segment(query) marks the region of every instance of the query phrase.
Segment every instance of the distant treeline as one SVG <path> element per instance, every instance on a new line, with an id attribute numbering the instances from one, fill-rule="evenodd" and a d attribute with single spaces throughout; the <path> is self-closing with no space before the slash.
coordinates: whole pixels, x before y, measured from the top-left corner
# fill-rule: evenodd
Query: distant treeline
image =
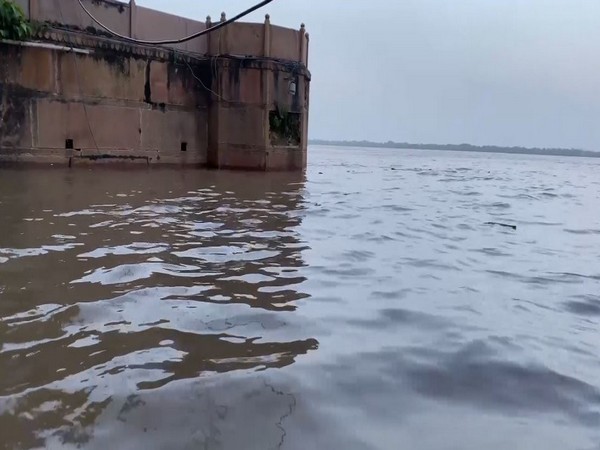
<path id="1" fill-rule="evenodd" d="M 390 141 L 382 143 L 367 141 L 340 141 L 318 140 L 310 140 L 309 144 L 320 145 L 356 147 L 379 148 L 413 149 L 420 150 L 466 151 L 471 152 L 498 153 L 522 154 L 541 155 L 569 156 L 584 157 L 600 157 L 600 152 L 577 149 L 553 148 L 537 148 L 515 147 L 487 146 L 478 146 L 467 144 L 446 144 L 442 145 L 438 144 L 422 144 L 400 143 Z"/>

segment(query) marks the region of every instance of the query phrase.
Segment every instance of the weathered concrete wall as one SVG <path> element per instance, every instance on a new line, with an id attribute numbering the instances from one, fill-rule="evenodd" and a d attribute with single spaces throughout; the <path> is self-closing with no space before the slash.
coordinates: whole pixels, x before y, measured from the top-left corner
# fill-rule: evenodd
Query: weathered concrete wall
<path id="1" fill-rule="evenodd" d="M 265 56 L 264 48 L 265 46 L 265 28 L 263 24 L 249 23 L 236 23 L 226 29 L 227 42 L 224 46 L 225 50 L 223 53 L 234 55 L 240 55 Z"/>
<path id="2" fill-rule="evenodd" d="M 296 30 L 289 29 L 273 25 L 271 28 L 271 56 L 276 58 L 293 61 L 301 61 L 300 56 L 300 33 Z"/>
<path id="3" fill-rule="evenodd" d="M 31 20 L 48 22 L 65 25 L 83 30 L 90 29 L 102 30 L 92 20 L 80 7 L 77 0 L 29 0 L 29 11 Z M 130 8 L 128 4 L 113 0 L 104 0 L 100 1 L 92 0 L 84 0 L 85 7 L 100 21 L 106 24 L 117 33 L 129 36 L 130 32 Z"/>
<path id="4" fill-rule="evenodd" d="M 272 25 L 268 15 L 265 24 L 249 23 L 235 23 L 218 32 L 211 35 L 208 49 L 210 54 L 215 55 L 261 56 L 275 59 L 293 61 L 308 65 L 308 53 L 309 39 L 303 27 L 299 30 L 294 30 Z"/>
<path id="5" fill-rule="evenodd" d="M 109 38 L 80 8 L 76 0 L 21 0 L 32 19 L 51 25 L 37 39 L 63 48 L 33 48 L 0 43 L 0 56 L 5 63 L 0 69 L 0 160 L 69 163 L 116 160 L 155 163 L 205 164 L 217 168 L 237 168 L 263 170 L 296 170 L 306 166 L 310 74 L 307 69 L 309 39 L 303 25 L 298 31 L 271 25 L 269 15 L 263 24 L 234 23 L 206 36 L 179 45 L 163 47 L 141 47 Z M 187 35 L 214 25 L 209 21 L 203 23 L 112 0 L 83 0 L 91 12 L 116 32 L 140 39 L 156 40 Z M 79 53 L 68 51 L 73 46 Z"/>
<path id="6" fill-rule="evenodd" d="M 300 169 L 306 166 L 306 125 L 303 118 L 307 115 L 308 106 L 305 100 L 309 82 L 305 71 L 294 65 L 284 65 L 270 61 L 258 59 L 246 60 L 224 59 L 215 62 L 218 76 L 213 82 L 221 97 L 215 109 L 209 132 L 211 139 L 209 161 L 212 166 L 220 168 L 254 167 L 269 170 Z M 269 113 L 279 110 L 299 115 L 298 132 L 300 138 L 299 142 L 288 143 L 275 140 L 273 130 L 270 129 Z M 295 93 L 291 94 L 289 85 L 292 80 L 298 85 Z"/>
<path id="7" fill-rule="evenodd" d="M 204 23 L 181 17 L 160 12 L 147 8 L 137 6 L 134 10 L 133 29 L 133 35 L 136 39 L 151 40 L 164 40 L 188 36 L 206 29 L 206 24 Z M 208 41 L 206 37 L 201 37 L 182 44 L 170 45 L 169 47 L 175 48 L 181 50 L 202 54 L 208 54 Z"/>
<path id="8" fill-rule="evenodd" d="M 71 53 L 65 51 L 0 44 L 0 58 L 11 63 L 0 66 L 0 159 L 33 162 L 76 163 L 91 161 L 124 159 L 149 163 L 207 164 L 209 98 L 206 91 L 201 91 L 196 80 L 188 69 L 167 61 L 158 54 L 146 57 L 114 51 L 106 52 L 97 51 L 90 55 Z M 203 69 L 196 64 L 196 70 L 201 74 Z"/>
<path id="9" fill-rule="evenodd" d="M 308 38 L 303 29 L 294 30 L 272 25 L 268 19 L 266 24 L 236 22 L 217 33 L 195 39 L 186 43 L 166 46 L 180 50 L 202 54 L 220 55 L 263 56 L 292 61 L 299 61 L 308 66 Z M 184 37 L 203 30 L 216 23 L 205 23 L 165 13 L 139 6 L 134 2 L 128 2 L 112 0 L 82 0 L 87 9 L 105 25 L 122 35 L 145 40 L 163 40 Z M 77 0 L 16 0 L 31 20 L 56 24 L 61 24 L 74 29 L 103 34 L 107 32 L 91 20 L 80 7 Z"/>

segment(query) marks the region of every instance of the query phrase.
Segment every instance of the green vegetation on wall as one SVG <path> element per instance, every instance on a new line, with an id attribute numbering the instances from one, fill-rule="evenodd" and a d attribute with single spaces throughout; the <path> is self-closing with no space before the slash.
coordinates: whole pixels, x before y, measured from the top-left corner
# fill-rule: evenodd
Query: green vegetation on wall
<path id="1" fill-rule="evenodd" d="M 32 28 L 23 11 L 16 3 L 10 0 L 0 0 L 0 39 L 19 40 L 19 41 L 28 39 L 32 34 Z"/>
<path id="2" fill-rule="evenodd" d="M 300 114 L 287 112 L 278 108 L 276 111 L 271 111 L 269 116 L 271 140 L 272 144 L 277 145 L 296 146 L 300 144 L 301 140 L 301 131 Z"/>

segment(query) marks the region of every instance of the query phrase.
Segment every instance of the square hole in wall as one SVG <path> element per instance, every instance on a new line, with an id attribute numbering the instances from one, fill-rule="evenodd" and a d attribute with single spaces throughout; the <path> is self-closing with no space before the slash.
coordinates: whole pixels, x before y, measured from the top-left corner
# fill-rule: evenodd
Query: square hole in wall
<path id="1" fill-rule="evenodd" d="M 186 152 L 188 148 L 188 146 L 187 142 L 181 142 L 181 150 L 182 152 Z"/>
<path id="2" fill-rule="evenodd" d="M 74 147 L 74 143 L 73 139 L 66 139 L 65 142 L 65 149 L 73 149 Z"/>

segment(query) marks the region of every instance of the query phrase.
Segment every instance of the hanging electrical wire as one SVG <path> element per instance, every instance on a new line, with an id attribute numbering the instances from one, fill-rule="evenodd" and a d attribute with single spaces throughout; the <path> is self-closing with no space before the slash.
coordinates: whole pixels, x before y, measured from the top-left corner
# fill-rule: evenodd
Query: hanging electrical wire
<path id="1" fill-rule="evenodd" d="M 82 0 L 78 0 L 80 6 L 85 12 L 96 24 L 109 33 L 121 39 L 134 43 L 145 45 L 161 45 L 178 44 L 186 42 L 208 34 L 235 22 L 274 1 L 275 0 L 264 0 L 230 19 L 226 20 L 204 30 L 179 39 L 155 40 L 141 40 L 120 34 L 106 26 L 101 22 L 87 9 Z"/>
<path id="2" fill-rule="evenodd" d="M 187 60 L 184 60 L 184 61 L 192 75 L 199 83 L 204 89 L 222 101 L 228 103 L 234 103 L 232 102 L 227 100 L 222 96 L 208 87 L 206 85 L 195 73 L 193 69 Z"/>

